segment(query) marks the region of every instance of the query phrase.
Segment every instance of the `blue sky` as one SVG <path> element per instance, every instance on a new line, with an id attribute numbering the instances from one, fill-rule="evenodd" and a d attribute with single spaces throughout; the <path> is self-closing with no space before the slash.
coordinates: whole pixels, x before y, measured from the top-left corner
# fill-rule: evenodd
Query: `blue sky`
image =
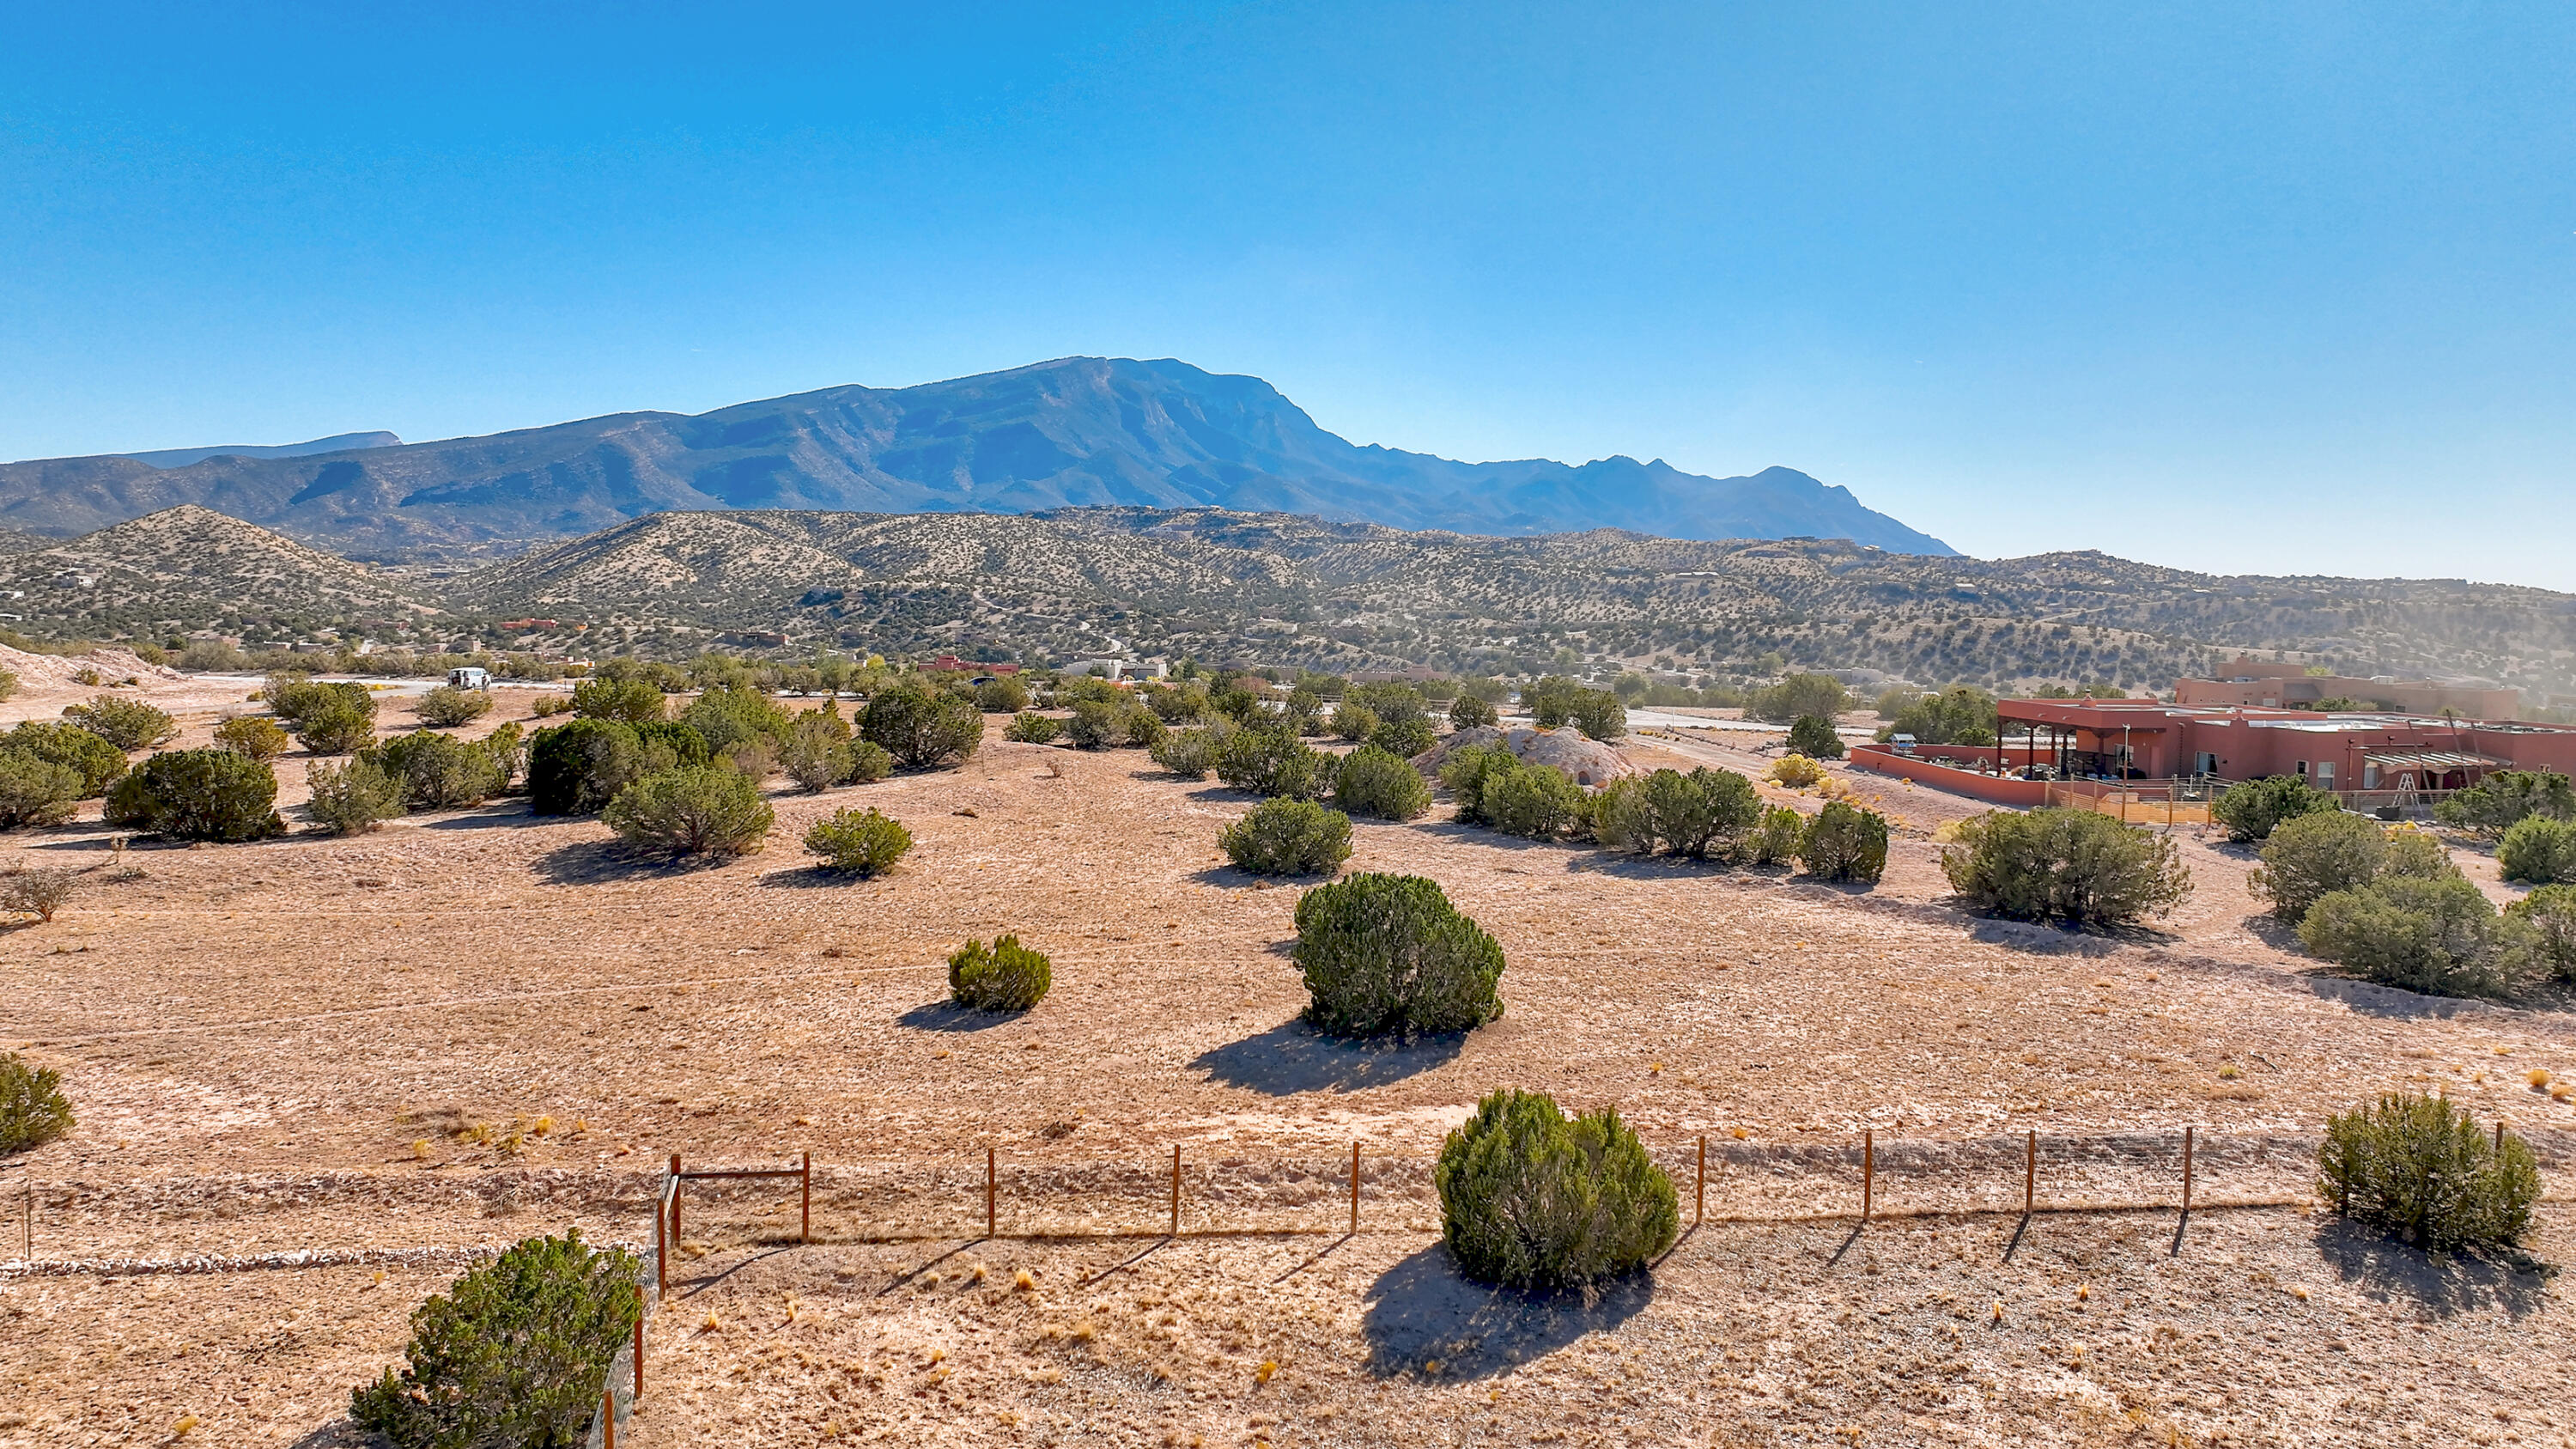
<path id="1" fill-rule="evenodd" d="M 1170 6 L 27 5 L 15 6 L 0 57 L 0 458 L 287 440 L 372 427 L 430 439 L 642 407 L 686 411 L 844 382 L 900 385 L 1078 353 L 1164 357 L 1265 377 L 1345 437 L 1472 459 L 1629 455 L 1723 476 L 1786 463 L 1983 556 L 2079 547 L 2211 570 L 2464 576 L 2576 589 L 2576 307 L 2576 12 L 2562 6 L 1174 5 Z"/>

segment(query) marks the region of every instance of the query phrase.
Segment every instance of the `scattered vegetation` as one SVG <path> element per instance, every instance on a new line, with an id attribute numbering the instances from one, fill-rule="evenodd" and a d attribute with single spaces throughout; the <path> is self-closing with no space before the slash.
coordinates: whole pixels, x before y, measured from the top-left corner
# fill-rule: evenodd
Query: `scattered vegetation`
<path id="1" fill-rule="evenodd" d="M 0 750 L 0 830 L 65 824 L 74 817 L 83 787 L 82 777 L 72 769 L 18 751 Z"/>
<path id="2" fill-rule="evenodd" d="M 2247 877 L 2252 893 L 2272 901 L 2274 915 L 2295 925 L 2318 900 L 2333 892 L 2359 888 L 2380 877 L 2389 855 L 2389 834 L 2384 826 L 2369 818 L 2338 810 L 2298 815 L 2275 827 L 2260 853 L 2262 864 Z"/>
<path id="3" fill-rule="evenodd" d="M 424 730 L 388 739 L 358 751 L 356 759 L 381 771 L 399 789 L 404 806 L 411 809 L 454 809 L 480 804 L 508 787 L 514 751 L 507 752 L 452 736 Z M 515 734 L 502 742 L 515 745 Z"/>
<path id="4" fill-rule="evenodd" d="M 1284 728 L 1266 725 L 1237 729 L 1218 747 L 1214 764 L 1216 774 L 1228 786 L 1265 796 L 1312 800 L 1326 796 L 1335 782 L 1337 763 L 1333 757 L 1308 746 Z"/>
<path id="5" fill-rule="evenodd" d="M 1061 722 L 1053 717 L 1030 710 L 1023 710 L 1015 714 L 1004 730 L 1004 738 L 1010 741 L 1043 745 L 1052 743 L 1061 731 Z"/>
<path id="6" fill-rule="evenodd" d="M 2241 843 L 2267 840 L 2282 822 L 2307 815 L 2341 811 L 2341 805 L 2333 795 L 2315 789 L 2299 776 L 2275 776 L 2236 783 L 2222 792 L 2212 806 L 2212 814 L 2227 829 L 2230 841 Z"/>
<path id="7" fill-rule="evenodd" d="M 2552 821 L 2576 821 L 2576 782 L 2565 775 L 2547 771 L 2498 771 L 2436 805 L 2435 818 L 2442 824 L 2496 839 L 2522 820 L 2535 816 Z"/>
<path id="8" fill-rule="evenodd" d="M 1551 1290 L 1576 1287 L 1638 1271 L 1673 1244 L 1679 1229 L 1677 1192 L 1666 1173 L 1654 1164 L 1637 1135 L 1609 1108 L 1568 1119 L 1549 1095 L 1504 1088 L 1482 1099 L 1475 1115 L 1447 1136 L 1435 1170 L 1446 1245 L 1465 1277 L 1508 1287 Z"/>
<path id="9" fill-rule="evenodd" d="M 1333 794 L 1334 805 L 1347 814 L 1397 821 L 1411 820 L 1425 813 L 1433 802 L 1430 787 L 1408 760 L 1371 743 L 1348 754 L 1339 763 Z"/>
<path id="10" fill-rule="evenodd" d="M 883 689 L 871 697 L 860 718 L 860 736 L 886 750 L 899 768 L 923 770 L 963 764 L 981 745 L 984 714 L 970 701 L 908 683 Z"/>
<path id="11" fill-rule="evenodd" d="M 1365 873 L 1307 891 L 1295 909 L 1298 940 L 1293 953 L 1311 998 L 1305 1017 L 1321 1030 L 1353 1037 L 1467 1031 L 1502 1016 L 1503 1004 L 1495 988 L 1505 963 L 1498 943 L 1452 906 L 1437 884 L 1422 877 Z"/>
<path id="12" fill-rule="evenodd" d="M 605 718 L 583 717 L 536 732 L 528 752 L 527 781 L 532 813 L 544 815 L 592 814 L 602 811 L 621 791 L 649 774 L 705 765 L 703 745 L 693 730 L 667 722 L 637 726 Z"/>
<path id="13" fill-rule="evenodd" d="M 228 750 L 208 748 L 161 752 L 121 778 L 108 794 L 104 811 L 107 823 L 181 839 L 232 843 L 282 835 L 287 827 L 274 808 L 277 784 L 272 767 Z"/>
<path id="14" fill-rule="evenodd" d="M 2496 858 L 2504 880 L 2546 885 L 2576 883 L 2576 821 L 2558 819 L 2535 813 L 2520 819 L 2505 830 L 2496 847 Z"/>
<path id="15" fill-rule="evenodd" d="M 1075 704 L 1065 729 L 1065 736 L 1075 748 L 1089 750 L 1111 747 L 1125 742 L 1125 710 L 1117 702 L 1084 700 Z"/>
<path id="16" fill-rule="evenodd" d="M 1150 750 L 1151 759 L 1171 773 L 1188 780 L 1204 780 L 1217 763 L 1224 743 L 1233 728 L 1229 725 L 1209 725 L 1172 730 Z"/>
<path id="17" fill-rule="evenodd" d="M 828 700 L 823 706 L 796 714 L 779 749 L 778 763 L 791 780 L 810 793 L 818 793 L 850 781 L 858 771 L 859 763 L 849 726 L 836 709 Z M 857 745 L 881 757 L 890 768 L 891 760 L 880 747 L 861 740 Z M 880 769 L 873 778 L 881 778 L 885 771 Z"/>
<path id="18" fill-rule="evenodd" d="M 1819 880 L 1875 883 L 1885 874 L 1891 828 L 1883 816 L 1845 801 L 1830 801 L 1806 824 L 1797 853 L 1806 872 Z"/>
<path id="19" fill-rule="evenodd" d="M 1452 701 L 1448 714 L 1453 729 L 1462 730 L 1497 725 L 1499 717 L 1495 704 L 1473 694 L 1461 693 Z"/>
<path id="20" fill-rule="evenodd" d="M 1790 673 L 1773 685 L 1755 690 L 1745 702 L 1745 714 L 1750 718 L 1777 723 L 1790 723 L 1804 716 L 1818 716 L 1830 720 L 1851 708 L 1851 698 L 1841 681 L 1829 675 L 1810 673 Z"/>
<path id="21" fill-rule="evenodd" d="M 1693 859 L 1741 859 L 1746 845 L 1762 823 L 1762 808 L 1752 782 L 1736 772 L 1701 767 L 1686 773 L 1665 769 L 1612 783 L 1593 799 L 1591 806 L 1595 835 L 1606 848 L 1644 854 L 1660 851 Z"/>
<path id="22" fill-rule="evenodd" d="M 752 779 L 724 764 L 672 769 L 648 776 L 621 790 L 602 812 L 602 819 L 632 850 L 664 856 L 739 856 L 759 851 L 774 821 L 774 812 Z"/>
<path id="23" fill-rule="evenodd" d="M 57 1069 L 31 1066 L 15 1053 L 0 1053 L 0 1155 L 22 1152 L 57 1139 L 70 1132 L 75 1118 L 61 1087 Z"/>
<path id="24" fill-rule="evenodd" d="M 361 757 L 338 764 L 319 763 L 307 768 L 310 796 L 306 808 L 307 818 L 322 832 L 337 835 L 362 834 L 406 813 L 403 784 L 385 770 Z"/>
<path id="25" fill-rule="evenodd" d="M 227 718 L 213 730 L 213 742 L 216 747 L 228 749 L 263 763 L 271 762 L 283 755 L 293 739 L 270 718 L 252 715 Z"/>
<path id="26" fill-rule="evenodd" d="M 1757 866 L 1780 865 L 1795 859 L 1805 828 L 1805 818 L 1791 806 L 1777 805 L 1763 810 L 1755 828 L 1746 834 L 1734 856 L 1741 864 Z"/>
<path id="27" fill-rule="evenodd" d="M 21 866 L 0 873 L 0 911 L 33 916 L 43 922 L 51 922 L 58 910 L 72 898 L 79 886 L 80 872 L 69 868 L 28 867 Z"/>
<path id="28" fill-rule="evenodd" d="M 642 1310 L 640 1262 L 621 1248 L 591 1249 L 574 1229 L 562 1236 L 521 1240 L 488 1266 L 470 1271 L 414 1313 L 406 1366 L 352 1393 L 351 1419 L 398 1449 L 445 1449 L 468 1445 L 569 1446 L 579 1443 L 597 1406 L 609 1368 Z"/>
<path id="29" fill-rule="evenodd" d="M 2126 923 L 2169 912 L 2190 894 L 2191 878 L 2173 841 L 2088 810 L 2047 808 L 2023 812 L 1990 811 L 1962 821 L 1941 859 L 1942 868 L 1953 889 L 1971 906 L 2022 920 L 2060 919 L 2087 924 Z"/>
<path id="30" fill-rule="evenodd" d="M 88 730 L 71 724 L 30 721 L 19 724 L 0 739 L 0 752 L 25 755 L 73 770 L 81 778 L 80 798 L 97 798 L 128 771 L 129 763 L 124 752 Z"/>
<path id="31" fill-rule="evenodd" d="M 1886 722 L 1875 734 L 1884 743 L 1901 734 L 1911 735 L 1919 745 L 1991 746 L 1999 742 L 1999 719 L 1996 699 L 1988 692 L 1969 686 L 1958 686 L 1932 693 L 1892 692 L 1878 701 L 1877 711 Z"/>
<path id="32" fill-rule="evenodd" d="M 2540 1183 L 2534 1155 L 2522 1137 L 2506 1132 L 2491 1138 L 2467 1111 L 2438 1096 L 2389 1093 L 2348 1113 L 2330 1115 L 2318 1159 L 2320 1193 L 2339 1213 L 2433 1252 L 2513 1244 L 2528 1230 Z"/>
<path id="33" fill-rule="evenodd" d="M 1787 737 L 1786 746 L 1793 756 L 1804 756 L 1811 760 L 1840 759 L 1846 755 L 1846 748 L 1831 719 L 1820 715 L 1802 715 L 1793 723 Z"/>
<path id="34" fill-rule="evenodd" d="M 178 731 L 174 718 L 166 712 L 137 700 L 102 694 L 87 703 L 66 706 L 61 714 L 67 721 L 94 734 L 125 752 L 155 747 L 175 737 Z"/>
<path id="35" fill-rule="evenodd" d="M 461 726 L 481 717 L 492 709 L 493 702 L 489 692 L 443 685 L 424 693 L 414 704 L 414 714 L 426 726 L 440 728 Z"/>
<path id="36" fill-rule="evenodd" d="M 1351 825 L 1347 815 L 1304 799 L 1272 798 L 1263 802 L 1220 833 L 1219 845 L 1237 868 L 1258 874 L 1292 875 L 1329 874 L 1351 855 Z"/>
<path id="37" fill-rule="evenodd" d="M 641 678 L 596 677 L 577 681 L 572 692 L 572 710 L 577 718 L 616 721 L 635 724 L 664 720 L 667 711 L 664 691 L 654 682 Z"/>
<path id="38" fill-rule="evenodd" d="M 2545 885 L 2506 907 L 2506 914 L 2528 931 L 2537 962 L 2562 980 L 2576 981 L 2576 885 Z"/>
<path id="39" fill-rule="evenodd" d="M 911 847 L 914 840 L 906 827 L 876 809 L 842 809 L 811 826 L 803 839 L 805 850 L 822 858 L 831 869 L 863 877 L 873 876 L 891 868 Z"/>
<path id="40" fill-rule="evenodd" d="M 1045 954 L 1022 945 L 1015 935 L 1003 935 L 988 946 L 980 940 L 970 940 L 949 957 L 949 979 L 952 999 L 961 1006 L 993 1012 L 1019 1012 L 1031 1009 L 1044 998 L 1051 986 L 1051 962 Z"/>
<path id="41" fill-rule="evenodd" d="M 1026 687 L 1015 677 L 997 677 L 975 685 L 976 702 L 979 710 L 988 713 L 1016 713 L 1027 709 L 1031 701 Z"/>
<path id="42" fill-rule="evenodd" d="M 2297 927 L 2302 944 L 2314 955 L 2336 963 L 2375 983 L 2431 994 L 2458 996 L 2498 996 L 2515 990 L 2538 964 L 2531 929 L 2523 920 L 2502 916 L 2476 885 L 2455 872 L 2442 877 L 2386 876 L 2360 888 L 2329 893 L 2316 901 Z"/>

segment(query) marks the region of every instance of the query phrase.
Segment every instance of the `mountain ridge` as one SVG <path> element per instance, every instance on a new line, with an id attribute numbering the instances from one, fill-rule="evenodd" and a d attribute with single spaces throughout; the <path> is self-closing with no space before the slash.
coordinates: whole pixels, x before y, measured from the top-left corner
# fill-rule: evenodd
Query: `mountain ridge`
<path id="1" fill-rule="evenodd" d="M 849 384 L 731 405 L 704 413 L 624 412 L 483 436 L 294 456 L 215 455 L 165 469 L 128 454 L 0 464 L 0 524 L 59 537 L 181 504 L 195 503 L 334 550 L 383 557 L 496 554 L 533 541 L 576 536 L 655 512 L 798 508 L 840 512 L 1036 512 L 1072 506 L 1213 507 L 1512 537 L 1605 525 L 1686 538 L 1840 537 L 1893 551 L 1951 555 L 1948 545 L 1862 505 L 1849 490 L 1784 467 L 1717 479 L 1619 455 L 1575 465 L 1539 459 L 1470 463 L 1339 438 L 1261 378 L 1209 372 L 1174 360 L 1071 358 L 892 390 Z"/>

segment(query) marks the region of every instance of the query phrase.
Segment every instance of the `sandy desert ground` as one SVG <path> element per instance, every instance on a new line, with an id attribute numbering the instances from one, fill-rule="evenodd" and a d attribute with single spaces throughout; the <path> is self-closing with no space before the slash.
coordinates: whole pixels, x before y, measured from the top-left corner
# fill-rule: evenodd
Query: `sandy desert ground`
<path id="1" fill-rule="evenodd" d="M 813 1246 L 798 1247 L 792 1188 L 696 1188 L 632 1443 L 1354 1444 L 1413 1443 L 2336 1444 L 2569 1442 L 2569 1315 L 2553 1278 L 2381 1244 L 2313 1210 L 2306 1162 L 2323 1115 L 2390 1086 L 2438 1087 L 2534 1136 L 2554 1188 L 2534 1253 L 2564 1260 L 2576 1109 L 2526 1085 L 2529 1071 L 2576 1072 L 2576 1020 L 2555 995 L 2506 1006 L 2418 999 L 2321 974 L 2244 894 L 2242 853 L 2186 836 L 2198 893 L 2154 930 L 2095 936 L 1967 918 L 1945 903 L 1932 831 L 1978 806 L 1861 775 L 1849 782 L 1905 822 L 1888 879 L 1872 891 L 1508 840 L 1446 821 L 1359 825 L 1352 867 L 1428 874 L 1504 943 L 1506 1017 L 1467 1038 L 1370 1051 L 1309 1034 L 1286 950 L 1296 889 L 1226 869 L 1213 837 L 1250 799 L 1162 774 L 1140 755 L 1007 744 L 995 733 L 968 767 L 813 796 L 781 793 L 771 849 L 721 867 L 649 867 L 621 858 L 598 822 L 533 820 L 519 801 L 405 820 L 367 837 L 112 852 L 95 822 L 7 837 L 0 860 L 85 867 L 83 891 L 55 922 L 0 933 L 0 1042 L 63 1070 L 81 1122 L 70 1138 L 0 1164 L 0 1196 L 42 1260 L 496 1245 L 539 1230 L 644 1239 L 658 1164 L 816 1164 Z M 232 1273 L 0 1275 L 0 1445 L 172 1441 L 344 1443 L 347 1390 L 399 1354 L 408 1310 L 454 1270 L 402 1262 Z M 1691 1190 L 1700 1138 L 1710 1141 L 1709 1218 L 1651 1276 L 1582 1301 L 1526 1301 L 1459 1283 L 1438 1254 L 1427 1160 L 1470 1102 L 1505 1082 L 1621 1109 Z M 993 1020 L 943 1006 L 945 952 L 1004 930 L 1051 952 L 1055 991 L 1027 1016 Z M 794 843 L 810 819 L 852 803 L 904 819 L 919 845 L 892 876 L 847 883 L 811 870 Z M 201 681 L 146 680 L 198 742 L 228 709 Z M 1639 763 L 1766 764 L 1742 744 L 1642 740 Z M 0 720 L 48 715 L 89 690 L 36 684 Z M 2195 1130 L 2197 1212 L 2177 1236 L 2181 1136 Z M 1857 1231 L 1861 1132 L 1870 1131 L 1880 1221 Z M 2038 1133 L 2042 1214 L 2020 1218 L 2025 1133 Z M 1183 1157 L 1183 1237 L 1163 1240 L 1172 1147 Z M 1363 1150 L 1362 1232 L 1344 1240 L 1352 1144 Z M 983 1239 L 985 1151 L 995 1153 L 1001 1238 Z M 527 718 L 533 694 L 505 689 L 494 718 Z M 291 818 L 304 760 L 279 769 Z"/>

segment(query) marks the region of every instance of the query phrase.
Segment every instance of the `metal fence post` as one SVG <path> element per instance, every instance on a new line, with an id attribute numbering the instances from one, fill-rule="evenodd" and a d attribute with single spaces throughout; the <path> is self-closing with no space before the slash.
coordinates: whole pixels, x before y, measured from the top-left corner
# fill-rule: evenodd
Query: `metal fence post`
<path id="1" fill-rule="evenodd" d="M 1361 1161 L 1361 1144 L 1355 1140 L 1352 1147 L 1350 1178 L 1349 1219 L 1349 1233 L 1355 1236 L 1358 1228 Z"/>
<path id="2" fill-rule="evenodd" d="M 2036 1131 L 2028 1130 L 2026 1145 L 2025 1204 L 2025 1216 L 2031 1215 L 2035 1208 Z"/>
<path id="3" fill-rule="evenodd" d="M 1170 1222 L 1169 1235 L 1176 1238 L 1179 1232 L 1180 1220 L 1180 1194 L 1181 1148 L 1179 1144 L 1174 1144 L 1170 1181 Z"/>
<path id="4" fill-rule="evenodd" d="M 1864 1129 L 1864 1176 L 1861 1221 L 1865 1224 L 1872 1215 L 1874 1180 L 1874 1137 L 1871 1129 Z"/>
<path id="5" fill-rule="evenodd" d="M 809 1150 L 802 1154 L 800 1177 L 800 1245 L 810 1244 L 811 1164 L 811 1154 Z"/>
<path id="6" fill-rule="evenodd" d="M 987 1209 L 986 1238 L 990 1239 L 996 1236 L 997 1210 L 996 1206 L 997 1184 L 996 1149 L 988 1145 L 987 1156 Z"/>

